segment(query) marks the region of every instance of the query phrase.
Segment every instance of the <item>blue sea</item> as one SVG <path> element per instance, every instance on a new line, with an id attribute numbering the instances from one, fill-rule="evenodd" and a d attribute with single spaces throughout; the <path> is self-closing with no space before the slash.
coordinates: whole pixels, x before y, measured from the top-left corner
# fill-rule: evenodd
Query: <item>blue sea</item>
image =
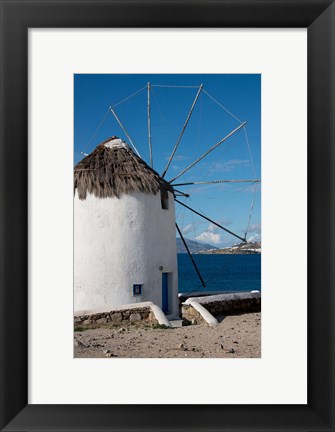
<path id="1" fill-rule="evenodd" d="M 211 291 L 224 291 L 231 292 L 242 291 L 261 290 L 261 254 L 240 255 L 236 254 L 232 255 L 225 255 L 205 254 L 193 255 L 195 261 L 206 284 L 206 288 L 203 288 L 191 261 L 188 254 L 178 254 L 178 277 L 179 293 L 183 293 Z"/>

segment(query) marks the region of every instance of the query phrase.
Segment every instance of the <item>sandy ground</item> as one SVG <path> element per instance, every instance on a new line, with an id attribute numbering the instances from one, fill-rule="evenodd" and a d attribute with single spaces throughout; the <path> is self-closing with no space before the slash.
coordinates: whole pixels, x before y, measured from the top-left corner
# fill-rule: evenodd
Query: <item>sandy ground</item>
<path id="1" fill-rule="evenodd" d="M 212 327 L 205 325 L 197 325 L 168 329 L 153 328 L 149 326 L 137 325 L 127 327 L 123 326 L 116 328 L 102 328 L 74 332 L 74 358 L 113 358 L 117 357 L 125 358 L 261 358 L 261 313 L 250 313 L 236 316 L 218 317 L 220 322 L 218 326 Z"/>

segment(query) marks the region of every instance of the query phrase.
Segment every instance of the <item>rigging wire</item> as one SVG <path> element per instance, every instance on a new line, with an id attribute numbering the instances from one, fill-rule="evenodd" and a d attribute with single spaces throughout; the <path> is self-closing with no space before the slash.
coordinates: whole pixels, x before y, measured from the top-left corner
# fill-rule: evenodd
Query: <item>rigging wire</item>
<path id="1" fill-rule="evenodd" d="M 232 140 L 230 140 L 222 150 L 221 148 L 221 156 L 218 158 L 216 160 L 213 166 L 208 170 L 206 175 L 203 178 L 202 176 L 202 181 L 205 181 L 208 177 L 215 169 L 219 163 L 220 163 L 227 152 L 231 147 L 234 141 Z M 202 185 L 197 185 L 196 187 L 190 188 L 193 195 L 198 191 L 201 186 Z"/>
<path id="2" fill-rule="evenodd" d="M 181 230 L 182 232 L 184 228 L 184 224 L 185 216 L 186 212 L 185 209 L 184 210 L 181 217 L 182 218 L 181 225 Z"/>
<path id="3" fill-rule="evenodd" d="M 199 116 L 198 123 L 197 133 L 196 142 L 196 147 L 199 148 L 201 141 L 201 136 L 203 120 L 203 97 L 202 92 L 199 97 L 199 101 L 198 106 L 199 104 L 199 113 L 198 118 Z"/>
<path id="4" fill-rule="evenodd" d="M 247 236 L 248 232 L 252 215 L 254 207 L 255 200 L 258 187 L 257 182 L 254 186 L 254 191 L 250 209 L 247 225 L 245 235 L 245 239 Z M 256 180 L 256 172 L 254 163 L 252 155 L 249 141 L 248 136 L 246 129 L 246 125 L 244 128 L 243 127 L 247 146 L 250 160 L 253 172 L 254 177 Z"/>
<path id="5" fill-rule="evenodd" d="M 215 221 L 202 214 L 198 211 L 188 206 L 175 198 L 175 201 L 180 204 L 187 208 L 191 211 L 207 220 L 218 227 L 232 235 L 244 242 L 246 240 L 237 234 L 219 224 Z"/>
<path id="6" fill-rule="evenodd" d="M 86 151 L 88 147 L 96 136 L 102 125 L 107 117 L 108 113 L 110 112 L 110 108 L 114 108 L 130 99 L 148 87 L 146 86 L 135 92 L 121 101 L 117 103 L 111 107 L 109 107 L 107 111 L 103 117 L 97 128 L 89 140 L 81 153 L 84 154 Z"/>
<path id="7" fill-rule="evenodd" d="M 252 201 L 249 215 L 247 225 L 245 235 L 245 239 L 247 236 L 250 224 L 251 218 L 253 212 L 256 195 L 257 190 L 257 186 L 259 185 L 255 184 L 254 189 L 253 197 Z"/>
<path id="8" fill-rule="evenodd" d="M 242 121 L 236 116 L 231 112 L 223 105 L 218 101 L 210 94 L 205 90 L 202 91 L 219 106 L 230 115 L 236 120 L 240 123 L 242 123 Z"/>
<path id="9" fill-rule="evenodd" d="M 158 84 L 152 85 L 154 84 L 150 85 L 153 87 L 162 88 L 193 88 L 191 89 L 195 88 L 199 88 L 199 86 L 189 86 L 167 85 L 162 85 Z"/>
<path id="10" fill-rule="evenodd" d="M 251 163 L 254 176 L 255 180 L 256 178 L 256 172 L 253 160 L 251 151 L 248 137 L 246 129 L 246 125 L 243 129 L 244 129 L 245 136 L 248 150 L 249 154 L 250 160 Z"/>
<path id="11" fill-rule="evenodd" d="M 122 123 L 115 111 L 111 106 L 110 109 L 110 110 L 114 116 L 117 122 L 123 131 L 127 138 L 130 144 L 131 144 L 135 151 L 139 158 L 140 156 L 141 160 L 142 158 L 135 145 L 129 134 Z M 143 150 L 139 147 L 141 150 L 141 151 Z"/>
<path id="12" fill-rule="evenodd" d="M 172 161 L 177 150 L 181 140 L 188 125 L 195 107 L 203 88 L 203 84 L 201 84 L 198 89 L 197 93 L 194 99 L 183 126 L 176 143 L 175 144 L 172 152 L 170 156 L 167 164 L 161 176 L 163 179 L 167 172 Z"/>
<path id="13" fill-rule="evenodd" d="M 101 127 L 108 115 L 110 111 L 110 110 L 109 106 L 108 109 L 106 113 L 104 115 L 97 128 L 89 140 L 81 153 L 84 154 L 86 151 L 88 147 L 92 142 L 93 140 L 96 136 Z"/>
<path id="14" fill-rule="evenodd" d="M 228 194 L 230 195 L 241 192 L 245 191 L 252 187 L 255 183 L 259 183 L 255 181 L 249 184 L 234 191 Z"/>
<path id="15" fill-rule="evenodd" d="M 186 211 L 184 207 L 180 206 L 179 207 L 176 211 L 175 209 L 176 215 L 176 220 L 178 219 L 181 214 L 183 215 L 180 217 L 184 218 L 182 219 L 182 223 L 181 225 L 180 223 L 181 227 L 184 222 L 185 214 Z M 185 197 L 181 197 L 181 200 L 185 200 L 182 202 L 186 203 L 185 202 L 187 198 Z"/>
<path id="16" fill-rule="evenodd" d="M 140 89 L 124 99 L 120 101 L 111 107 L 114 108 L 115 108 L 123 103 L 127 101 L 136 95 L 141 92 L 145 89 L 147 89 L 147 86 L 144 86 L 144 87 Z"/>
<path id="17" fill-rule="evenodd" d="M 170 131 L 168 132 L 173 132 L 172 127 L 170 123 L 167 119 L 159 103 L 152 85 L 151 86 L 151 93 L 153 96 L 153 98 L 160 114 L 162 120 L 165 125 L 165 127 Z"/>
<path id="18" fill-rule="evenodd" d="M 238 132 L 241 128 L 243 128 L 246 123 L 245 121 L 244 123 L 242 123 L 227 135 L 225 136 L 221 139 L 202 155 L 189 165 L 181 172 L 176 176 L 170 180 L 168 181 L 171 185 L 176 179 L 180 177 L 197 164 L 203 159 L 210 153 L 221 145 L 233 135 Z"/>
<path id="19" fill-rule="evenodd" d="M 197 236 L 195 228 L 194 217 L 193 212 L 192 214 L 192 225 L 193 229 L 194 239 L 196 243 L 196 248 L 198 254 L 199 251 L 198 243 L 197 239 Z"/>

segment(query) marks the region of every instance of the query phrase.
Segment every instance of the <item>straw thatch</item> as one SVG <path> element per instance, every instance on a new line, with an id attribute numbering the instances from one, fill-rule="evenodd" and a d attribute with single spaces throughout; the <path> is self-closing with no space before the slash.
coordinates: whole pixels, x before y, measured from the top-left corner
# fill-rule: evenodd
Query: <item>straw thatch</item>
<path id="1" fill-rule="evenodd" d="M 141 192 L 151 194 L 155 194 L 160 191 L 166 196 L 168 191 L 173 193 L 173 189 L 171 185 L 163 179 L 140 158 L 126 145 L 122 146 L 108 147 L 108 143 L 118 137 L 112 137 L 97 146 L 94 151 L 77 164 L 74 169 L 74 191 L 77 189 L 79 199 L 84 200 L 88 193 L 100 198 L 119 197 L 123 194 L 127 194 L 131 192 Z"/>

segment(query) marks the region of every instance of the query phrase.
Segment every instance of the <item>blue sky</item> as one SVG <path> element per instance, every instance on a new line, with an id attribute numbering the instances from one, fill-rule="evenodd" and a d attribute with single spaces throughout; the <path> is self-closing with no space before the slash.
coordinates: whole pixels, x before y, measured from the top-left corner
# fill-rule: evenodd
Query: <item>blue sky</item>
<path id="1" fill-rule="evenodd" d="M 204 91 L 200 94 L 189 123 L 165 177 L 169 181 L 243 122 L 247 121 L 246 128 L 248 143 L 243 127 L 205 158 L 179 178 L 175 183 L 231 179 L 261 179 L 261 75 L 255 74 L 213 75 L 185 74 L 172 75 L 128 74 L 120 75 L 76 74 L 74 80 L 74 163 L 84 158 L 81 152 L 89 153 L 102 141 L 113 135 L 129 141 L 111 113 L 106 114 L 110 105 L 114 107 L 117 114 L 144 160 L 149 164 L 149 153 L 147 123 L 147 89 L 142 90 L 123 103 L 119 103 L 147 85 L 190 86 L 186 88 L 151 87 L 151 128 L 154 169 L 161 174 L 164 170 L 174 146 L 179 136 L 197 91 L 194 86 L 204 85 L 204 89 L 220 103 L 226 110 L 217 104 Z M 189 194 L 190 198 L 177 198 L 181 201 L 243 237 L 247 226 L 251 207 L 254 201 L 247 238 L 254 241 L 261 239 L 261 184 L 238 183 L 226 184 L 181 186 L 177 188 Z M 225 232 L 176 203 L 177 222 L 186 238 L 222 247 L 239 242 L 236 238 Z M 248 142 L 250 147 L 254 168 L 249 155 Z"/>

